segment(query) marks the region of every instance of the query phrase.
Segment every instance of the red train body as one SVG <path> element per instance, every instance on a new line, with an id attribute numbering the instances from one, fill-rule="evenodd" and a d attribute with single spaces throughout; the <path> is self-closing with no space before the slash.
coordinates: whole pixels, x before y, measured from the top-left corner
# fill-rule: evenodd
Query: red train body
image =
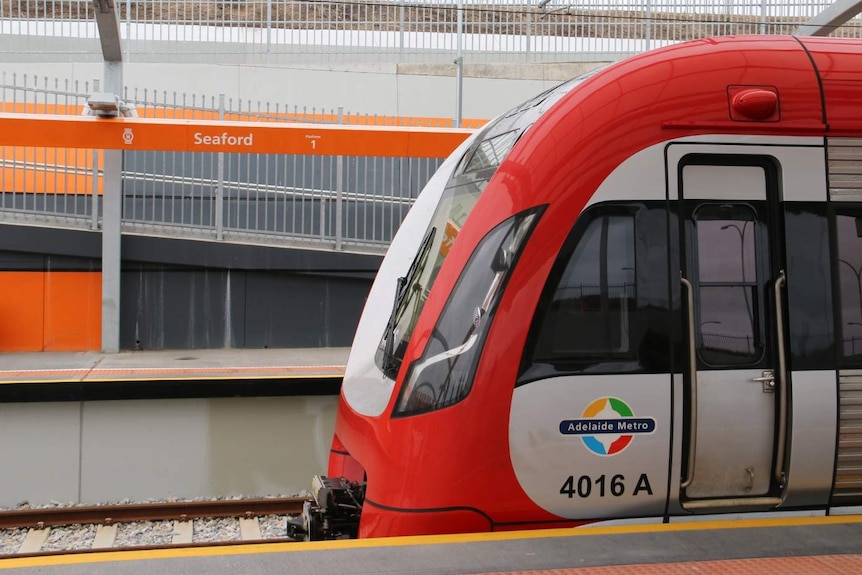
<path id="1" fill-rule="evenodd" d="M 675 45 L 627 59 L 573 80 L 492 121 L 453 154 L 427 186 L 393 242 L 367 302 L 345 375 L 328 473 L 355 503 L 358 527 L 335 529 L 324 513 L 311 509 L 305 521 L 312 537 L 409 535 L 568 526 L 611 520 L 676 521 L 706 514 L 787 511 L 816 513 L 857 512 L 862 501 L 862 414 L 854 406 L 862 399 L 862 307 L 862 41 L 758 35 L 709 39 Z"/>

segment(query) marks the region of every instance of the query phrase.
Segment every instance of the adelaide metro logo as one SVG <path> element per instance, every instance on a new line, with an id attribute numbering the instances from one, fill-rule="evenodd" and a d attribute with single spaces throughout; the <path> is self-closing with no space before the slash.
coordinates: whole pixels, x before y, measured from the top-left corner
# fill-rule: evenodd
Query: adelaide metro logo
<path id="1" fill-rule="evenodd" d="M 578 435 L 587 449 L 600 456 L 613 456 L 623 451 L 631 442 L 634 436 L 640 434 L 649 434 L 654 432 L 656 424 L 654 418 L 637 418 L 628 404 L 621 399 L 610 397 L 602 397 L 589 404 L 583 412 L 581 419 L 560 421 L 560 433 L 564 435 Z"/>

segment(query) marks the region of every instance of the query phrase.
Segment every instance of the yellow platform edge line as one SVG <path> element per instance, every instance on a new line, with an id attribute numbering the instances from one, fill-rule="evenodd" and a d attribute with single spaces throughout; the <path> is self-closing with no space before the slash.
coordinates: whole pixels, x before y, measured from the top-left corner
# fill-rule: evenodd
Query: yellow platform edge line
<path id="1" fill-rule="evenodd" d="M 823 525 L 854 523 L 862 523 L 862 516 L 785 517 L 770 519 L 741 519 L 675 523 L 664 524 L 660 523 L 601 527 L 602 526 L 501 532 L 420 536 L 290 543 L 259 543 L 218 547 L 118 551 L 41 557 L 0 559 L 0 570 L 16 568 L 163 559 L 183 557 L 212 557 L 232 555 L 252 555 L 256 554 L 367 548 L 379 548 L 424 545 L 502 541 L 522 539 L 556 538 L 667 532 Z"/>
<path id="2" fill-rule="evenodd" d="M 89 383 L 114 383 L 169 381 L 198 381 L 202 380 L 213 381 L 236 380 L 234 381 L 268 379 L 329 379 L 343 377 L 343 374 L 310 374 L 306 375 L 298 374 L 247 376 L 209 376 L 202 372 L 199 376 L 177 377 L 141 377 L 127 378 L 93 377 L 78 379 L 64 379 L 0 380 L 0 385 L 33 384 L 66 384 Z"/>

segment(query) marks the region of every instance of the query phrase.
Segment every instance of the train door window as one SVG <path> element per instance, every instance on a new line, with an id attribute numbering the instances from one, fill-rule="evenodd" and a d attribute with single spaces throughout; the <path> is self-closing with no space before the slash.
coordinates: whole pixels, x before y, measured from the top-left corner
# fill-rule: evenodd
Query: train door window
<path id="1" fill-rule="evenodd" d="M 517 385 L 562 373 L 656 373 L 668 370 L 673 359 L 671 347 L 673 325 L 670 321 L 668 271 L 669 252 L 667 207 L 663 202 L 633 204 L 608 204 L 594 206 L 579 217 L 561 250 L 550 274 L 530 330 Z"/>
<path id="2" fill-rule="evenodd" d="M 630 215 L 604 215 L 593 220 L 584 232 L 565 270 L 551 303 L 552 313 L 548 316 L 540 338 L 537 355 L 546 358 L 579 356 L 606 358 L 626 356 L 630 351 L 630 321 L 636 293 L 634 245 L 634 218 Z"/>
<path id="3" fill-rule="evenodd" d="M 755 252 L 756 238 L 756 217 L 750 207 L 743 205 L 707 205 L 700 206 L 693 215 L 697 257 L 699 290 L 698 353 L 705 363 L 711 365 L 742 365 L 756 363 L 764 351 L 758 327 L 759 309 Z"/>
<path id="4" fill-rule="evenodd" d="M 835 223 L 838 257 L 837 261 L 840 301 L 840 321 L 843 344 L 842 356 L 856 365 L 862 360 L 862 208 L 838 208 Z"/>

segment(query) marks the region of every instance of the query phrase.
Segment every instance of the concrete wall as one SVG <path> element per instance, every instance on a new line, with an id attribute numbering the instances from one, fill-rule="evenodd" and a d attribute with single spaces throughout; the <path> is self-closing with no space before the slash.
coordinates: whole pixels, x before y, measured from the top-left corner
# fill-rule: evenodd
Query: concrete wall
<path id="1" fill-rule="evenodd" d="M 230 99 L 274 104 L 331 110 L 343 106 L 346 112 L 388 115 L 436 117 L 452 118 L 456 114 L 456 90 L 455 65 L 381 63 L 332 66 L 272 66 L 241 64 L 180 64 L 131 62 L 124 65 L 124 83 L 131 92 L 137 89 L 141 97 L 144 90 L 212 97 L 223 93 Z M 464 69 L 462 106 L 464 118 L 490 119 L 547 89 L 598 65 L 594 63 L 533 63 L 529 64 L 467 64 Z M 98 63 L 5 63 L 0 63 L 0 70 L 6 73 L 8 81 L 12 74 L 86 81 L 103 78 L 103 66 Z"/>
<path id="2" fill-rule="evenodd" d="M 13 507 L 26 501 L 36 505 L 58 502 L 102 503 L 136 500 L 244 495 L 296 494 L 309 488 L 312 475 L 325 473 L 334 425 L 337 397 L 289 397 L 155 400 L 51 403 L 0 403 L 0 453 L 6 463 L 0 477 L 0 507 Z"/>

